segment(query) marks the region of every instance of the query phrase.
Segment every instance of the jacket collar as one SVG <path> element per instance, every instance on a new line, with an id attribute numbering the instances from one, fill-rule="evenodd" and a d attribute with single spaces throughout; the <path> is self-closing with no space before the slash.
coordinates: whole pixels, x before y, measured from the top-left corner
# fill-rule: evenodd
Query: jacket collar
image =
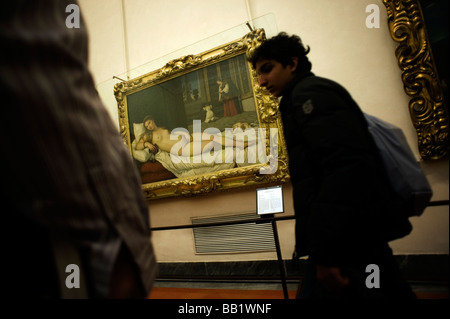
<path id="1" fill-rule="evenodd" d="M 307 77 L 313 76 L 315 75 L 313 72 L 309 71 L 304 71 L 299 73 L 298 73 L 292 81 L 288 84 L 283 92 L 282 96 L 284 96 L 290 93 L 296 84 L 302 80 Z"/>

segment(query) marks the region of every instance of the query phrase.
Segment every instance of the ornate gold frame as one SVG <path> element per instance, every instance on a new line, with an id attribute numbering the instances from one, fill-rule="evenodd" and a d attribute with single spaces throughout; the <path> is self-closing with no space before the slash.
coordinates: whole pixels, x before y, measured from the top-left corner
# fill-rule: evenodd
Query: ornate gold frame
<path id="1" fill-rule="evenodd" d="M 395 51 L 399 66 L 402 72 L 402 79 L 406 94 L 411 97 L 409 104 L 409 109 L 413 125 L 417 131 L 419 152 L 423 160 L 439 159 L 447 157 L 449 149 L 449 122 L 448 111 L 439 80 L 421 7 L 418 0 L 382 0 L 387 10 L 389 30 L 393 40 L 399 43 Z"/>
<path id="2" fill-rule="evenodd" d="M 269 167 L 269 164 L 253 164 L 249 166 L 229 169 L 183 178 L 178 178 L 145 184 L 142 187 L 147 199 L 150 200 L 178 196 L 189 196 L 208 193 L 236 188 L 264 185 L 281 184 L 289 180 L 286 148 L 282 130 L 282 124 L 278 109 L 278 100 L 274 98 L 257 84 L 257 75 L 246 60 L 249 71 L 258 119 L 260 128 L 266 128 L 266 154 L 270 154 L 270 128 L 278 128 L 278 142 L 277 171 L 272 174 L 260 174 L 260 168 Z M 249 55 L 266 37 L 263 29 L 257 29 L 247 34 L 240 39 L 196 55 L 189 55 L 170 61 L 162 68 L 136 78 L 116 84 L 114 88 L 114 92 L 118 105 L 120 132 L 131 153 L 131 138 L 127 102 L 127 96 L 134 93 L 207 66 L 227 60 L 242 54 Z"/>

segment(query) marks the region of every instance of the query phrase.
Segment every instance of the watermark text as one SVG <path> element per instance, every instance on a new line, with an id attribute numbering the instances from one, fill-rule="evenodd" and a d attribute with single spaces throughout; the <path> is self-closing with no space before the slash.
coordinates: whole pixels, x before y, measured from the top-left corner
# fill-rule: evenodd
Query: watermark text
<path id="1" fill-rule="evenodd" d="M 366 6 L 366 13 L 370 13 L 366 18 L 366 22 L 365 20 L 366 27 L 370 29 L 375 28 L 377 29 L 380 28 L 380 10 L 378 5 L 376 4 L 370 4 Z"/>
<path id="2" fill-rule="evenodd" d="M 66 6 L 66 10 L 65 11 L 66 13 L 70 13 L 66 18 L 65 23 L 67 28 L 80 28 L 80 9 L 78 5 L 76 4 L 70 4 Z"/>

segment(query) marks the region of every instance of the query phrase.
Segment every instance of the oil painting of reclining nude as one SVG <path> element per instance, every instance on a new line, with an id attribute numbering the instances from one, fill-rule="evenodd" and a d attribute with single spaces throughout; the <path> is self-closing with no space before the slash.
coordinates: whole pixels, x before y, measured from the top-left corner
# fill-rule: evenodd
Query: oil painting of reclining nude
<path id="1" fill-rule="evenodd" d="M 253 47 L 265 38 L 263 30 L 255 30 L 236 42 L 208 51 L 204 55 L 188 56 L 167 63 L 163 68 L 133 80 L 116 84 L 115 93 L 119 108 L 120 129 L 141 177 L 144 191 L 148 199 L 153 199 L 183 195 L 187 196 L 232 188 L 283 182 L 288 179 L 287 166 L 284 154 L 284 140 L 278 129 L 279 118 L 277 102 L 255 84 L 255 75 L 249 66 L 246 56 Z"/>

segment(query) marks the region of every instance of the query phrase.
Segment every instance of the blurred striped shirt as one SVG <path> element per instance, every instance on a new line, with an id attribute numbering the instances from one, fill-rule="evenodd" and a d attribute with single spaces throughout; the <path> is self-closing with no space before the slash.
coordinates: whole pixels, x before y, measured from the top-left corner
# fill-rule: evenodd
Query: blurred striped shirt
<path id="1" fill-rule="evenodd" d="M 25 220 L 50 230 L 56 230 L 88 250 L 87 266 L 95 284 L 95 296 L 107 297 L 112 267 L 122 244 L 127 246 L 139 268 L 143 286 L 149 291 L 155 276 L 156 262 L 150 239 L 148 208 L 133 161 L 117 129 L 99 98 L 87 66 L 88 54 L 86 30 L 82 18 L 80 28 L 70 28 L 66 27 L 67 6 L 76 1 L 52 0 L 16 0 L 3 3 L 0 15 L 0 37 L 2 45 L 0 56 L 0 82 L 2 102 L 2 123 L 0 130 L 3 142 L 1 147 L 2 193 L 14 207 L 13 212 Z"/>

